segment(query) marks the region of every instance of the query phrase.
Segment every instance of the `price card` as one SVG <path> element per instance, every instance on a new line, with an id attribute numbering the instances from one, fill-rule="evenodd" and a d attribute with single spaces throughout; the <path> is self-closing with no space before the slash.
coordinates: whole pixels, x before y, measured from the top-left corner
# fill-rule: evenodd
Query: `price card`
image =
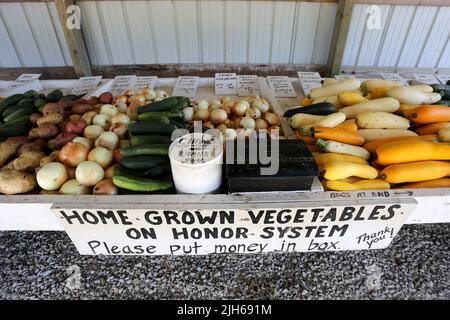
<path id="1" fill-rule="evenodd" d="M 436 75 L 436 77 L 442 84 L 446 84 L 448 80 L 449 82 L 450 78 L 450 75 L 446 75 L 440 74 L 442 75 Z"/>
<path id="2" fill-rule="evenodd" d="M 337 80 L 342 80 L 350 78 L 355 78 L 355 76 L 353 75 L 345 75 L 341 74 L 343 75 L 336 75 L 335 78 Z"/>
<path id="3" fill-rule="evenodd" d="M 215 94 L 218 95 L 235 95 L 238 93 L 237 86 L 237 78 L 236 73 L 216 73 L 215 76 Z"/>
<path id="4" fill-rule="evenodd" d="M 413 74 L 413 76 L 417 81 L 428 85 L 435 84 L 439 83 L 439 82 L 434 75 L 430 74 Z"/>
<path id="5" fill-rule="evenodd" d="M 290 78 L 286 76 L 268 76 L 267 78 L 269 86 L 273 93 L 275 97 L 297 97 L 297 96 L 291 82 Z"/>
<path id="6" fill-rule="evenodd" d="M 406 79 L 405 79 L 398 74 L 396 73 L 380 73 L 380 75 L 384 80 L 393 81 L 401 82 L 405 84 L 405 85 L 409 85 Z"/>
<path id="7" fill-rule="evenodd" d="M 238 96 L 260 95 L 261 93 L 259 86 L 257 82 L 257 75 L 238 75 L 237 78 L 237 82 Z"/>
<path id="8" fill-rule="evenodd" d="M 312 89 L 321 87 L 322 85 L 321 83 L 322 79 L 319 73 L 317 72 L 298 72 L 298 76 L 305 96 L 309 95 Z"/>
<path id="9" fill-rule="evenodd" d="M 21 74 L 16 80 L 9 85 L 9 88 L 13 88 L 18 86 L 22 84 L 27 82 L 36 80 L 40 78 L 41 74 Z"/>
<path id="10" fill-rule="evenodd" d="M 98 85 L 102 78 L 102 76 L 91 76 L 89 77 L 80 77 L 78 80 L 71 93 L 77 95 L 81 94 L 86 93 L 95 89 Z"/>
<path id="11" fill-rule="evenodd" d="M 122 95 L 128 90 L 133 88 L 136 82 L 136 76 L 134 75 L 131 75 L 127 76 L 119 76 L 115 77 L 111 86 L 110 92 L 115 96 Z"/>
<path id="12" fill-rule="evenodd" d="M 195 97 L 199 81 L 199 77 L 197 76 L 179 76 L 175 85 L 174 91 L 173 91 L 172 95 L 175 96 L 183 96 L 191 98 Z"/>
<path id="13" fill-rule="evenodd" d="M 155 87 L 157 79 L 157 76 L 146 76 L 144 77 L 137 77 L 134 89 L 141 90 L 147 87 L 152 89 Z"/>

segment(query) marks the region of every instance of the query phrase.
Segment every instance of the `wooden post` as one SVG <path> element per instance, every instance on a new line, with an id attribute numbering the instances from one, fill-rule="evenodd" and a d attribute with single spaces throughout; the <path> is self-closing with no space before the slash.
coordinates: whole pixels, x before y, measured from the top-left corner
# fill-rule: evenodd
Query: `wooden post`
<path id="1" fill-rule="evenodd" d="M 92 71 L 88 53 L 86 47 L 83 35 L 81 29 L 69 29 L 66 24 L 68 16 L 67 11 L 68 7 L 75 4 L 75 0 L 55 0 L 55 3 L 60 21 L 64 32 L 65 37 L 71 56 L 75 73 L 78 77 L 85 76 L 92 76 Z"/>
<path id="2" fill-rule="evenodd" d="M 328 59 L 328 68 L 331 77 L 340 73 L 346 43 L 350 24 L 355 0 L 339 0 L 335 23 Z"/>

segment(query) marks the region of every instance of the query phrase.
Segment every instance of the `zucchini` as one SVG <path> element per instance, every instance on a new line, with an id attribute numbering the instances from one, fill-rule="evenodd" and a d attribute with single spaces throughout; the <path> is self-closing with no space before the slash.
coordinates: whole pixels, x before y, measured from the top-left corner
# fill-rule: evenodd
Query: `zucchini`
<path id="1" fill-rule="evenodd" d="M 130 144 L 133 146 L 134 145 L 147 144 L 170 144 L 171 142 L 171 138 L 167 136 L 157 135 L 140 135 L 136 136 L 132 136 L 130 140 Z"/>
<path id="2" fill-rule="evenodd" d="M 149 192 L 160 191 L 169 189 L 173 188 L 173 183 L 169 180 L 160 180 L 150 179 L 138 177 L 123 175 L 118 175 L 113 177 L 113 183 L 120 188 L 121 188 L 133 191 L 140 191 Z"/>
<path id="3" fill-rule="evenodd" d="M 176 96 L 172 97 L 169 97 L 160 101 L 154 102 L 151 103 L 138 108 L 138 114 L 155 111 L 163 111 L 180 110 L 190 105 L 190 100 L 185 97 L 181 97 Z"/>
<path id="4" fill-rule="evenodd" d="M 4 118 L 4 121 L 7 123 L 11 121 L 17 119 L 15 118 L 20 118 L 24 116 L 28 116 L 32 114 L 35 111 L 31 108 L 21 108 L 13 112 Z"/>
<path id="5" fill-rule="evenodd" d="M 147 170 L 157 165 L 160 165 L 169 162 L 169 158 L 167 156 L 149 155 L 135 155 L 137 156 L 126 157 L 122 157 L 119 162 L 119 164 L 129 169 L 134 170 Z"/>
<path id="6" fill-rule="evenodd" d="M 336 106 L 330 103 L 326 102 L 320 102 L 322 103 L 318 103 L 307 106 L 295 108 L 290 110 L 286 111 L 283 116 L 285 117 L 289 117 L 289 118 L 296 114 L 300 113 L 314 115 L 328 115 L 333 113 L 336 112 Z"/>
<path id="7" fill-rule="evenodd" d="M 0 102 L 0 113 L 4 113 L 2 112 L 7 109 L 7 107 L 14 105 L 15 105 L 25 97 L 23 94 L 15 94 L 13 95 L 8 97 L 1 101 Z"/>
<path id="8" fill-rule="evenodd" d="M 436 105 L 443 105 L 450 106 L 450 100 L 440 100 L 435 103 L 433 104 Z"/>
<path id="9" fill-rule="evenodd" d="M 183 119 L 183 113 L 180 111 L 152 111 L 154 112 L 149 112 L 141 113 L 138 115 L 138 119 L 142 121 L 145 120 L 158 120 L 159 118 L 163 118 L 163 117 L 171 119 Z"/>
<path id="10" fill-rule="evenodd" d="M 58 102 L 64 96 L 62 92 L 59 90 L 54 90 L 48 94 L 47 95 L 46 99 L 50 102 Z"/>
<path id="11" fill-rule="evenodd" d="M 132 123 L 128 125 L 129 132 L 133 135 L 137 135 L 158 134 L 162 134 L 171 135 L 173 131 L 177 129 L 176 125 L 163 123 L 161 122 L 151 121 L 145 122 L 146 121 L 142 122 Z"/>
<path id="12" fill-rule="evenodd" d="M 0 126 L 0 137 L 6 137 L 23 136 L 27 136 L 29 131 L 29 122 L 27 123 L 22 123 L 4 124 Z"/>
<path id="13" fill-rule="evenodd" d="M 127 147 L 120 149 L 120 154 L 124 157 L 134 156 L 139 155 L 159 155 L 166 156 L 168 155 L 169 145 L 165 144 L 142 144 L 140 145 Z"/>
<path id="14" fill-rule="evenodd" d="M 171 171 L 171 167 L 170 163 L 164 163 L 166 164 L 158 165 L 146 171 L 144 175 L 149 178 L 154 177 L 160 176 L 166 173 L 172 172 Z"/>

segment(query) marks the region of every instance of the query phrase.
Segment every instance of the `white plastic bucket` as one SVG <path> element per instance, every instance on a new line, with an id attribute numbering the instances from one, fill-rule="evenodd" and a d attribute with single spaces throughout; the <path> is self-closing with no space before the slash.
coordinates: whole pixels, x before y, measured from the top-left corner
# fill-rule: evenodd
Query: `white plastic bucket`
<path id="1" fill-rule="evenodd" d="M 220 188 L 222 180 L 223 146 L 220 138 L 206 133 L 191 133 L 182 136 L 173 141 L 169 149 L 169 155 L 174 183 L 178 193 L 199 194 L 204 194 L 213 192 Z"/>

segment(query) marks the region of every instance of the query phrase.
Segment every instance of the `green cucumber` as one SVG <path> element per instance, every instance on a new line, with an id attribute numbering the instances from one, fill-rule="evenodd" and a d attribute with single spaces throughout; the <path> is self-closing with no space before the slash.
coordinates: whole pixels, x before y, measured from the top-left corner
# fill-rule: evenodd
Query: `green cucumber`
<path id="1" fill-rule="evenodd" d="M 33 102 L 34 107 L 38 109 L 42 108 L 47 104 L 47 100 L 44 98 L 37 98 L 39 99 L 35 99 Z"/>
<path id="2" fill-rule="evenodd" d="M 149 192 L 160 191 L 169 189 L 173 188 L 173 183 L 169 180 L 157 180 L 131 176 L 118 175 L 113 177 L 113 183 L 120 188 L 121 188 L 133 191 Z"/>
<path id="3" fill-rule="evenodd" d="M 5 119 L 10 115 L 20 110 L 27 109 L 33 111 L 34 111 L 34 108 L 31 106 L 11 106 L 2 113 L 2 117 Z"/>
<path id="4" fill-rule="evenodd" d="M 62 99 L 65 99 L 73 101 L 80 99 L 87 94 L 85 93 L 78 95 L 73 94 L 69 94 L 62 97 Z"/>
<path id="5" fill-rule="evenodd" d="M 169 124 L 171 123 L 170 119 L 164 116 L 163 117 L 155 118 L 156 119 L 142 120 L 148 123 L 149 122 L 159 122 Z"/>
<path id="6" fill-rule="evenodd" d="M 146 171 L 138 171 L 129 169 L 121 165 L 117 165 L 114 170 L 114 175 L 119 175 L 117 176 L 125 175 L 129 175 L 139 177 L 144 177 Z"/>
<path id="7" fill-rule="evenodd" d="M 167 144 L 167 145 L 171 143 L 171 138 L 167 136 L 157 135 L 138 135 L 136 136 L 132 136 L 130 139 L 130 143 L 133 147 L 133 145 L 148 144 Z"/>
<path id="8" fill-rule="evenodd" d="M 33 97 L 33 101 L 37 100 L 38 99 L 46 99 L 46 97 L 43 93 L 39 93 Z"/>
<path id="9" fill-rule="evenodd" d="M 336 112 L 336 108 L 333 104 L 326 102 L 320 102 L 322 103 L 318 103 L 307 106 L 291 109 L 287 111 L 282 115 L 285 117 L 289 117 L 289 118 L 296 114 L 300 113 L 314 115 L 328 115 L 333 113 Z"/>
<path id="10" fill-rule="evenodd" d="M 29 98 L 25 98 L 21 100 L 17 105 L 17 106 L 21 106 L 26 105 L 32 106 L 33 101 L 34 100 Z"/>
<path id="11" fill-rule="evenodd" d="M 50 102 L 57 102 L 64 96 L 62 92 L 63 91 L 58 90 L 54 90 L 48 94 L 47 95 L 46 99 Z"/>
<path id="12" fill-rule="evenodd" d="M 186 129 L 187 127 L 185 123 L 181 120 L 175 119 L 171 119 L 170 122 L 171 123 L 178 127 L 176 128 Z"/>
<path id="13" fill-rule="evenodd" d="M 15 105 L 22 100 L 25 96 L 22 94 L 15 94 L 8 97 L 1 101 L 0 102 L 0 113 L 4 113 L 2 112 L 7 109 L 7 107 L 14 105 Z"/>
<path id="14" fill-rule="evenodd" d="M 168 124 L 160 122 L 149 121 L 147 122 L 146 121 L 142 122 L 132 123 L 128 125 L 129 132 L 133 135 L 139 135 L 158 134 L 162 134 L 171 135 L 173 131 L 177 129 L 177 127 L 176 126 L 172 124 Z"/>
<path id="15" fill-rule="evenodd" d="M 135 155 L 137 156 L 126 157 L 122 157 L 119 162 L 119 164 L 131 170 L 147 170 L 157 165 L 169 162 L 168 156 L 148 155 Z"/>
<path id="16" fill-rule="evenodd" d="M 175 97 L 169 97 L 160 101 L 154 102 L 151 103 L 138 108 L 138 112 L 139 114 L 148 112 L 159 111 L 163 111 L 180 110 L 190 105 L 190 101 L 189 98 L 185 97 L 173 96 Z"/>
<path id="17" fill-rule="evenodd" d="M 145 120 L 158 120 L 159 118 L 163 118 L 163 117 L 171 119 L 183 119 L 184 116 L 182 111 L 153 111 L 153 112 L 149 112 L 141 113 L 138 115 L 138 119 L 142 121 Z"/>
<path id="18" fill-rule="evenodd" d="M 32 99 L 37 95 L 37 91 L 31 89 L 31 90 L 26 91 L 24 94 L 25 97 Z"/>
<path id="19" fill-rule="evenodd" d="M 156 155 L 167 156 L 168 154 L 169 146 L 166 144 L 141 144 L 143 145 L 132 146 L 120 149 L 120 154 L 125 157 L 141 155 Z"/>
<path id="20" fill-rule="evenodd" d="M 31 115 L 34 111 L 32 108 L 21 108 L 8 115 L 4 118 L 4 121 L 7 123 L 14 119 L 22 117 Z"/>
<path id="21" fill-rule="evenodd" d="M 20 117 L 15 117 L 15 118 L 8 121 L 5 123 L 12 124 L 21 123 L 25 124 L 30 123 L 30 115 L 24 115 Z"/>
<path id="22" fill-rule="evenodd" d="M 29 129 L 30 126 L 28 121 L 28 123 L 22 123 L 4 124 L 0 126 L 0 137 L 9 137 L 20 136 L 24 136 L 28 135 Z"/>
<path id="23" fill-rule="evenodd" d="M 171 171 L 171 167 L 170 163 L 166 163 L 166 164 L 159 165 L 152 168 L 145 172 L 145 177 L 149 177 L 148 178 L 160 176 Z"/>

